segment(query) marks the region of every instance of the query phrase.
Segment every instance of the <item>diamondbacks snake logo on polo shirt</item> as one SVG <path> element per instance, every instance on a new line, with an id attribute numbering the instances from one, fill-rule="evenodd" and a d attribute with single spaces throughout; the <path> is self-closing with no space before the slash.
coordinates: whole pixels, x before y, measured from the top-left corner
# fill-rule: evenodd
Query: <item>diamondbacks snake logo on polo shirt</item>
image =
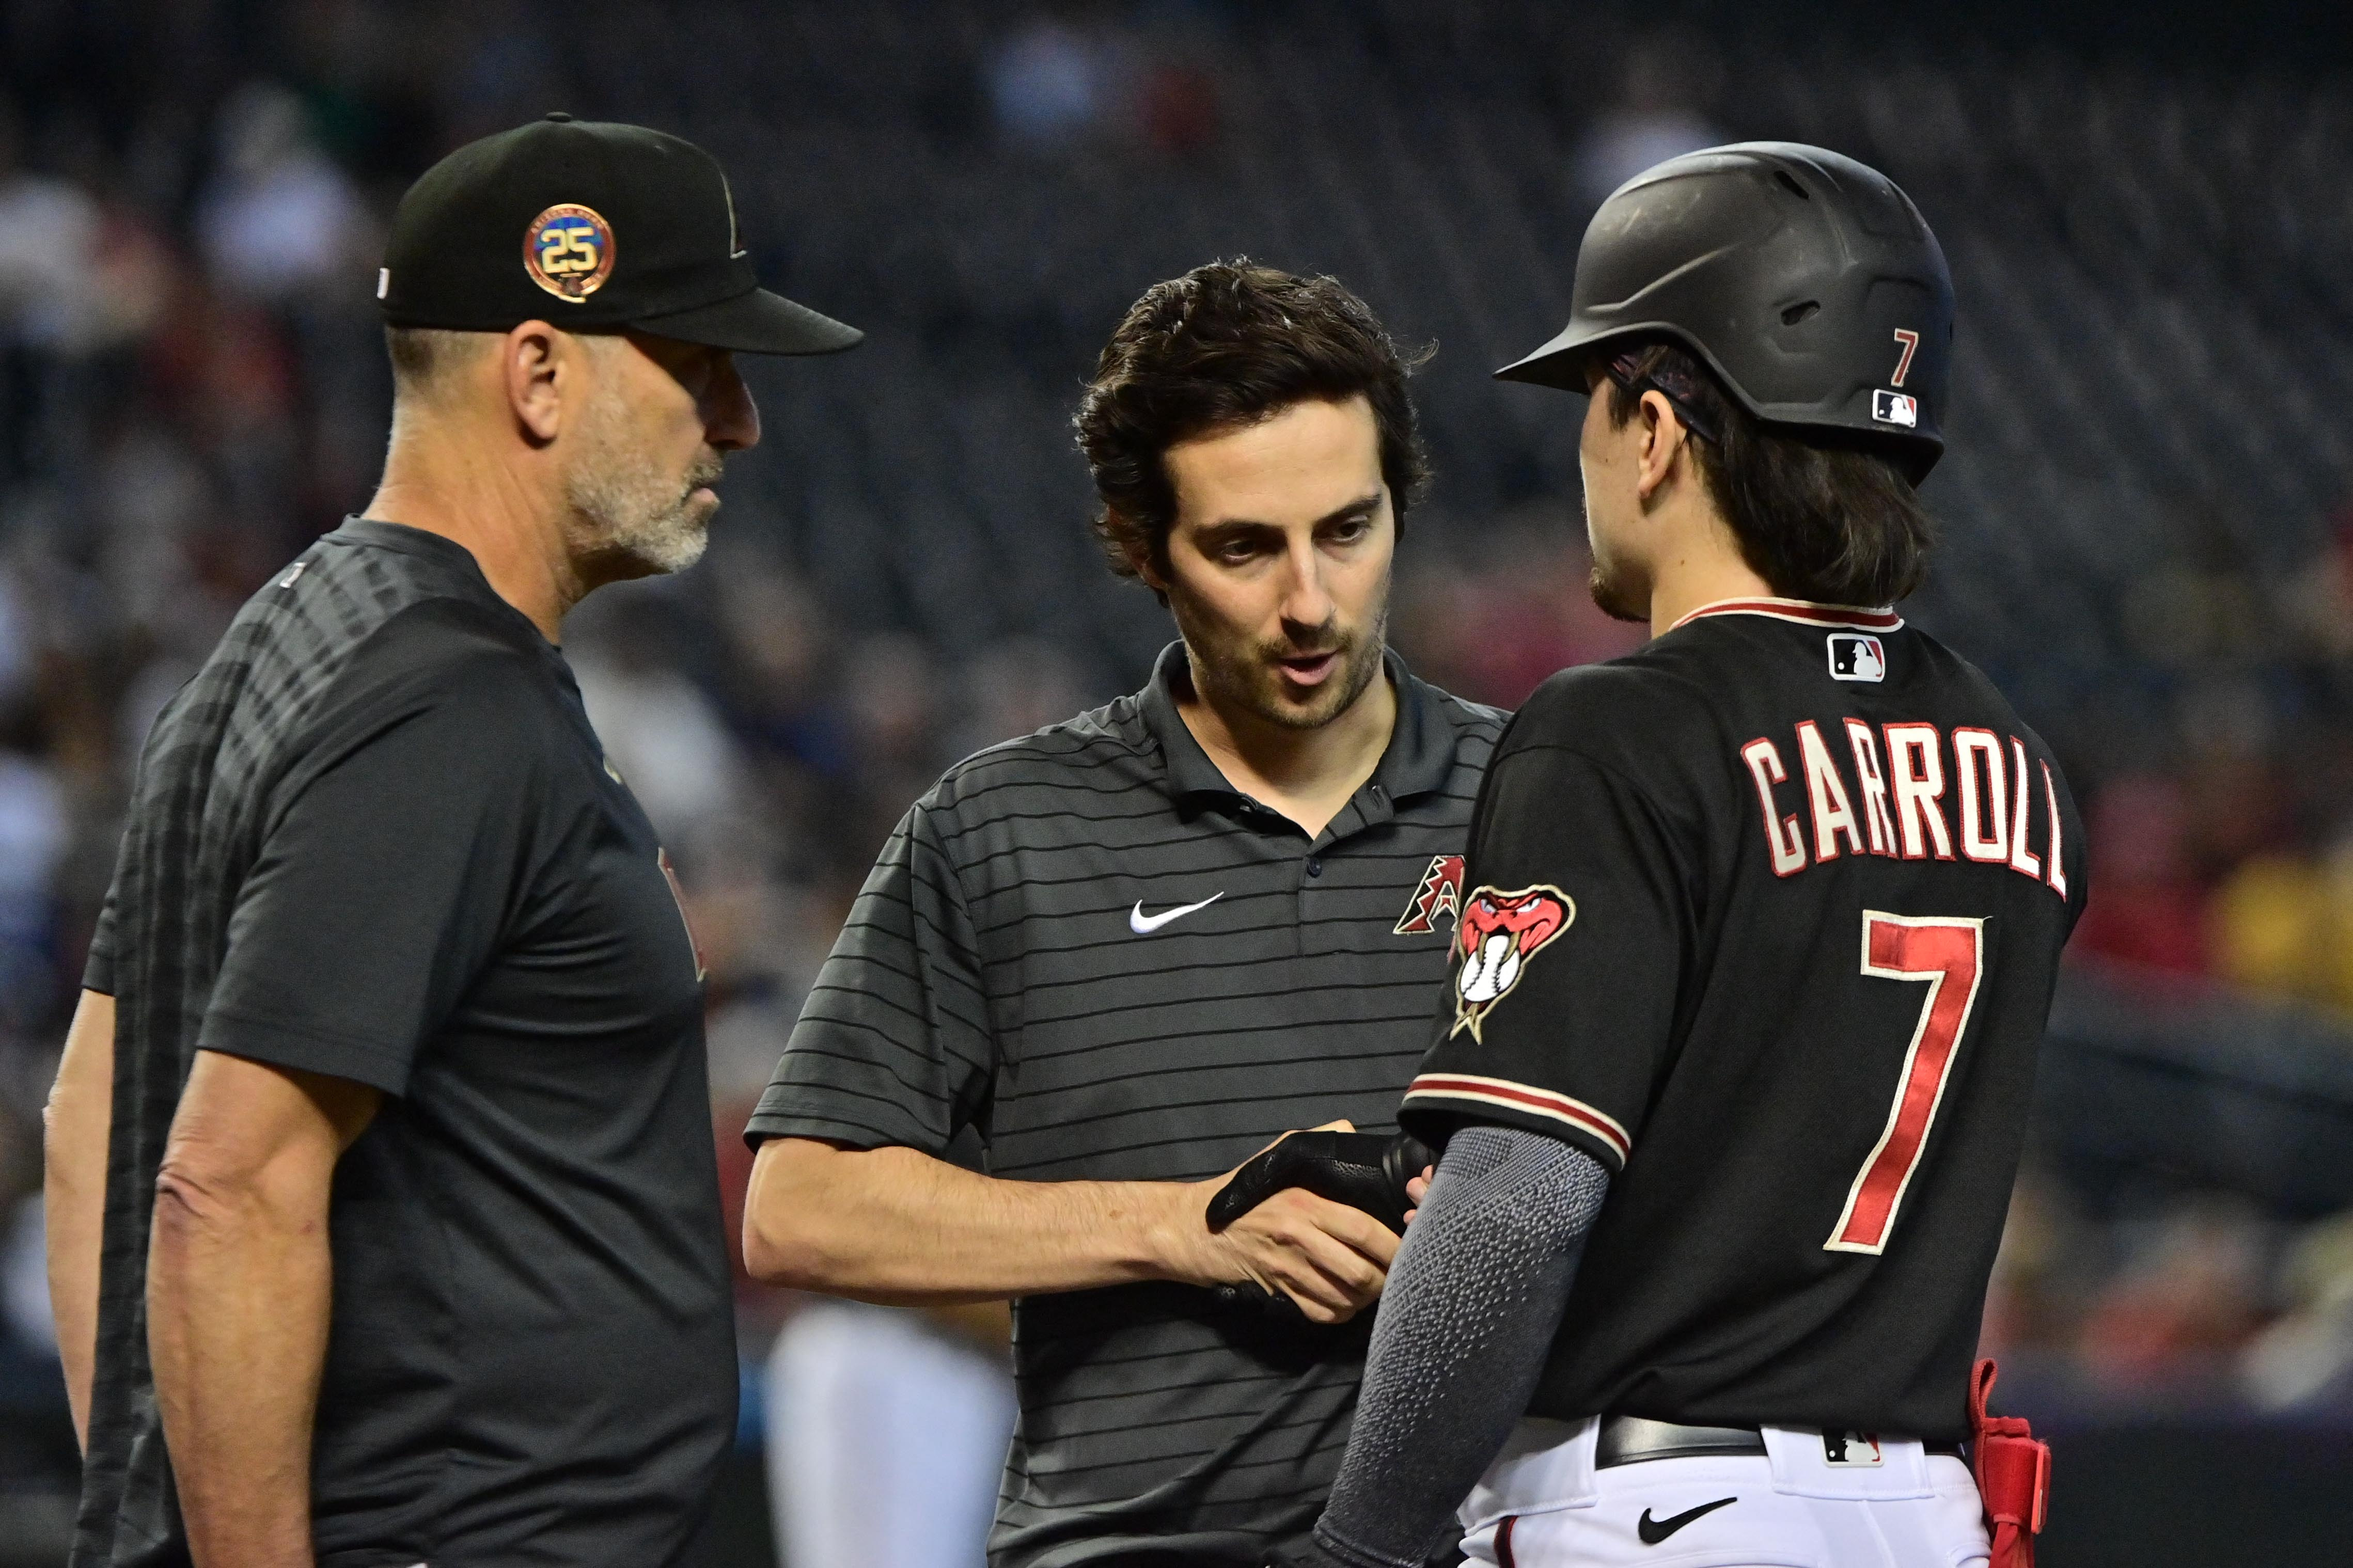
<path id="1" fill-rule="evenodd" d="M 541 289 L 568 302 L 580 303 L 604 285 L 614 268 L 616 247 L 610 225 L 594 209 L 575 204 L 559 204 L 547 208 L 528 226 L 522 246 L 525 270 Z"/>
<path id="2" fill-rule="evenodd" d="M 1475 889 L 1460 912 L 1456 946 L 1461 958 L 1456 977 L 1457 1017 L 1448 1037 L 1468 1029 L 1474 1041 L 1481 1041 L 1483 1018 L 1516 985 L 1532 959 L 1575 920 L 1575 903 L 1563 890 L 1546 884 L 1508 891 L 1484 887 Z"/>

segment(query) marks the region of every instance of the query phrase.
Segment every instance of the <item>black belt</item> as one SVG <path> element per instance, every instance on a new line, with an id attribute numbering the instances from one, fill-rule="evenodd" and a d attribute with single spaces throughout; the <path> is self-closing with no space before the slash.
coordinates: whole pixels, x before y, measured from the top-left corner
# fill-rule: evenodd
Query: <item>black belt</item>
<path id="1" fill-rule="evenodd" d="M 1601 1418 L 1596 1447 L 1595 1468 L 1606 1468 L 1641 1461 L 1704 1456 L 1765 1456 L 1768 1450 L 1759 1429 L 1684 1425 L 1627 1415 L 1611 1415 Z M 1963 1453 L 1958 1444 L 1924 1444 L 1926 1453 L 1959 1458 Z"/>

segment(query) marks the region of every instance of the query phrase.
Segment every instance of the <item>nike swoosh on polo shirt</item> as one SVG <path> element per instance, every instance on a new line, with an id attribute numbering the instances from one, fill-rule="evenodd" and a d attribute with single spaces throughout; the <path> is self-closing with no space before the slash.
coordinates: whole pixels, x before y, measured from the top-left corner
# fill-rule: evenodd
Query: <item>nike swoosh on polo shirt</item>
<path id="1" fill-rule="evenodd" d="M 1173 909 L 1147 917 L 1144 912 L 1141 900 L 1136 902 L 1129 917 L 1130 929 L 1136 934 L 1150 934 L 1183 916 L 1196 912 L 1223 897 L 1221 890 L 1202 900 Z"/>

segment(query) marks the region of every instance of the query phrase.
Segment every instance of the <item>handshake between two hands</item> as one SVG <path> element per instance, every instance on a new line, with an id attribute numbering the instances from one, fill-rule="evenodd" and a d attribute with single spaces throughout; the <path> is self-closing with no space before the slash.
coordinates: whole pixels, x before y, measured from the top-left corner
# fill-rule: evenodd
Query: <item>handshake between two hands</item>
<path id="1" fill-rule="evenodd" d="M 1285 1135 L 1238 1168 L 1209 1197 L 1202 1215 L 1223 1282 L 1212 1287 L 1222 1301 L 1280 1318 L 1329 1324 L 1346 1321 L 1379 1296 L 1399 1237 L 1428 1187 L 1436 1154 L 1411 1136 L 1358 1133 L 1345 1121 Z"/>

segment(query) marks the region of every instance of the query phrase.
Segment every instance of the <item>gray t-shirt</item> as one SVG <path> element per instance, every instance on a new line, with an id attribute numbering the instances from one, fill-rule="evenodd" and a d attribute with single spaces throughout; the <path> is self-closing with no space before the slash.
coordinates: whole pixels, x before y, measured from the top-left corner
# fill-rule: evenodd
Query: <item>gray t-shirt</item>
<path id="1" fill-rule="evenodd" d="M 1237 792 L 1209 762 L 1176 711 L 1186 665 L 1180 644 L 1166 650 L 1145 691 L 963 762 L 908 813 L 871 875 L 810 996 L 746 1137 L 797 1136 L 944 1154 L 977 1138 L 990 1174 L 1018 1179 L 1204 1180 L 1231 1168 L 1284 1131 L 1346 1117 L 1366 1131 L 1393 1128 L 1400 1095 L 1424 1049 L 1447 959 L 1471 808 L 1504 716 L 1441 693 L 1388 661 L 1399 702 L 1396 731 L 1372 778 L 1316 838 Z M 1335 1470 L 1348 1431 L 1369 1321 L 1322 1330 L 1219 1306 L 1208 1292 L 1171 1283 L 1028 1297 L 1016 1304 L 1015 1361 L 1021 1408 L 989 1556 L 997 1568 L 1148 1561 L 1255 1563 L 1266 1545 L 1303 1540 Z"/>

